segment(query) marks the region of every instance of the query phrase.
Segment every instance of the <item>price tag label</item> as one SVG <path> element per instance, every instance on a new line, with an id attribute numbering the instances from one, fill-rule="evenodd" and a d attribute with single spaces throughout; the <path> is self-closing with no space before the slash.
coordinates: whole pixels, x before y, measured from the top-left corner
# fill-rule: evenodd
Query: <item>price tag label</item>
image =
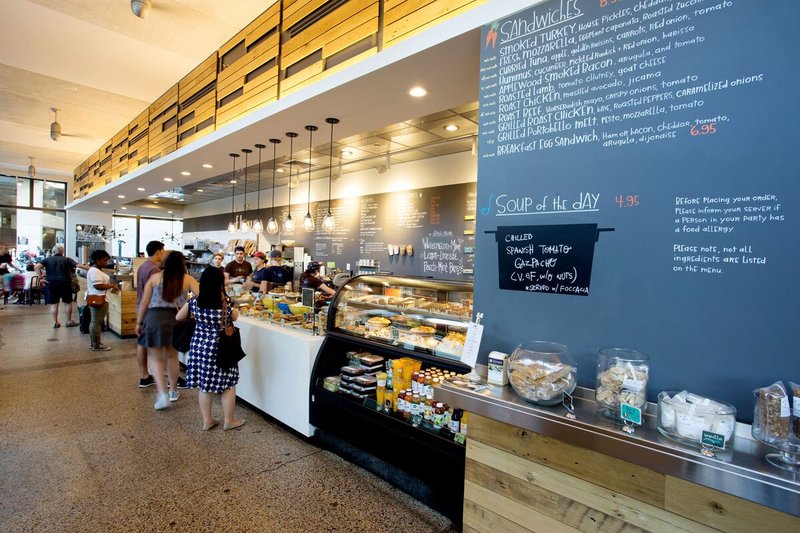
<path id="1" fill-rule="evenodd" d="M 642 421 L 642 414 L 641 409 L 625 403 L 621 403 L 621 416 L 623 420 L 630 422 L 637 425 L 641 425 Z"/>
<path id="2" fill-rule="evenodd" d="M 702 431 L 702 445 L 710 446 L 722 449 L 725 445 L 725 437 L 724 435 L 711 432 L 707 431 Z"/>
<path id="3" fill-rule="evenodd" d="M 477 360 L 478 353 L 483 332 L 484 326 L 471 321 L 468 328 L 464 347 L 461 358 L 461 362 L 466 364 L 473 368 L 475 367 Z"/>

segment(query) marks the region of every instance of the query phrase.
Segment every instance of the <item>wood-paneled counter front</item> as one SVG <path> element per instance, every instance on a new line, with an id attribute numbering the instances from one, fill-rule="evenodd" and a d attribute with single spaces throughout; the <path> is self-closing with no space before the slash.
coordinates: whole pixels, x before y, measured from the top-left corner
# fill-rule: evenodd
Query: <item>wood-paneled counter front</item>
<path id="1" fill-rule="evenodd" d="M 681 447 L 643 427 L 633 436 L 624 435 L 612 424 L 600 423 L 592 429 L 593 401 L 576 399 L 578 422 L 563 418 L 563 408 L 537 409 L 521 400 L 514 401 L 515 393 L 509 388 L 495 387 L 481 395 L 444 384 L 436 393 L 437 400 L 464 407 L 470 413 L 465 474 L 464 525 L 465 532 L 594 532 L 675 531 L 708 532 L 800 531 L 800 482 L 791 475 L 763 462 L 763 454 L 770 450 L 739 436 L 734 449 L 719 459 L 705 458 L 691 448 Z"/>
<path id="2" fill-rule="evenodd" d="M 107 291 L 107 300 L 109 304 L 108 319 L 108 324 L 111 331 L 122 337 L 131 337 L 136 335 L 136 289 L 115 292 Z M 85 306 L 86 281 L 85 277 L 78 276 L 78 278 L 81 289 L 78 295 L 77 306 Z"/>

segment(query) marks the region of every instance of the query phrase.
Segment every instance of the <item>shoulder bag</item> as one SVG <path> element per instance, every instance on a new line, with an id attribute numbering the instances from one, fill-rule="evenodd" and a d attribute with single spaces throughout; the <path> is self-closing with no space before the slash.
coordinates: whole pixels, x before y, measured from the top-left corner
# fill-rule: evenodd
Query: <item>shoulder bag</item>
<path id="1" fill-rule="evenodd" d="M 189 351 L 191 341 L 196 325 L 196 319 L 190 314 L 188 318 L 181 321 L 177 321 L 173 329 L 173 334 L 171 344 L 173 348 L 179 352 L 185 353 Z M 177 311 L 181 311 L 176 302 L 175 306 Z"/>
<path id="2" fill-rule="evenodd" d="M 88 293 L 89 278 L 87 274 L 87 287 L 86 302 L 89 307 L 96 308 L 100 308 L 104 306 L 106 302 L 106 298 L 105 293 L 100 295 L 93 295 Z M 91 268 L 96 268 L 95 266 Z"/>
<path id="3" fill-rule="evenodd" d="M 228 315 L 227 310 L 228 305 L 224 293 L 222 296 L 222 309 L 221 326 L 216 363 L 219 368 L 224 369 L 231 369 L 237 367 L 239 361 L 246 356 L 242 348 L 240 332 L 239 328 L 234 326 Z"/>
<path id="4" fill-rule="evenodd" d="M 77 274 L 73 268 L 70 272 L 70 276 L 71 288 L 73 294 L 76 294 L 80 292 L 80 285 Z"/>

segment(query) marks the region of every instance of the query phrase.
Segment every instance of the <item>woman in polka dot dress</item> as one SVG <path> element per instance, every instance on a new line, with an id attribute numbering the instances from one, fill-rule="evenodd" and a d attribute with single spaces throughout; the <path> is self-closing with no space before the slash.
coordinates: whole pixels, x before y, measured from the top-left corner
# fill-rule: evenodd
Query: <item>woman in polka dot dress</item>
<path id="1" fill-rule="evenodd" d="M 207 267 L 201 276 L 198 296 L 189 300 L 178 312 L 176 319 L 183 320 L 193 315 L 196 321 L 196 327 L 192 337 L 188 354 L 186 378 L 188 388 L 199 388 L 199 405 L 203 420 L 203 430 L 209 430 L 217 426 L 220 421 L 212 417 L 211 409 L 213 396 L 219 394 L 222 401 L 225 431 L 244 425 L 244 420 L 234 418 L 235 394 L 235 387 L 239 379 L 239 368 L 221 369 L 216 364 L 217 353 L 222 324 L 222 304 L 226 306 L 227 321 L 235 321 L 238 317 L 238 311 L 233 308 L 233 303 L 224 293 L 224 276 L 221 270 L 214 267 Z"/>

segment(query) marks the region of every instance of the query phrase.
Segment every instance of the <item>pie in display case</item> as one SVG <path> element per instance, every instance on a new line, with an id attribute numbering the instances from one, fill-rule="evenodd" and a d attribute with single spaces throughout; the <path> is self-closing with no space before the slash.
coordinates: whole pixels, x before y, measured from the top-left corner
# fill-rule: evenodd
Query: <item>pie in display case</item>
<path id="1" fill-rule="evenodd" d="M 406 350 L 443 359 L 459 361 L 463 351 L 468 326 L 472 313 L 472 285 L 468 283 L 407 277 L 366 275 L 354 277 L 339 290 L 331 307 L 332 313 L 328 327 L 335 331 L 374 342 L 402 348 Z"/>
<path id="2" fill-rule="evenodd" d="M 447 421 L 447 413 L 462 413 L 458 406 L 449 406 L 435 399 L 436 384 L 440 377 L 467 374 L 471 368 L 460 361 L 472 312 L 472 283 L 421 278 L 366 274 L 354 277 L 338 290 L 329 308 L 326 336 L 317 356 L 310 383 L 310 419 L 321 445 L 379 476 L 457 522 L 461 522 L 463 502 L 463 479 L 467 449 L 456 433 L 466 434 L 466 418 L 462 426 L 450 416 L 450 425 L 438 419 L 440 415 Z M 428 387 L 430 392 L 417 392 Z"/>

